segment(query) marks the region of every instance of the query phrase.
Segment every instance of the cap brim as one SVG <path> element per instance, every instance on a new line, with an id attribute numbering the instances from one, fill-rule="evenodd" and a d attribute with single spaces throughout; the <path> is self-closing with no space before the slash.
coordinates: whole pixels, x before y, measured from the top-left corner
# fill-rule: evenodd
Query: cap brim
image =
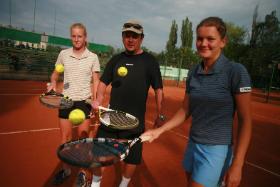
<path id="1" fill-rule="evenodd" d="M 136 29 L 132 27 L 128 28 L 124 28 L 123 27 L 122 32 L 126 32 L 130 31 L 138 34 L 142 34 L 143 32 L 140 30 Z"/>

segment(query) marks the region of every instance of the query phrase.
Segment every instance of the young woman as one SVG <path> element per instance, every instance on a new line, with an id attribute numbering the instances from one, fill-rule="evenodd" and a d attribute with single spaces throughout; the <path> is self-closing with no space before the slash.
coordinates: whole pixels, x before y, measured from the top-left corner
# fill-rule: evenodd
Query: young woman
<path id="1" fill-rule="evenodd" d="M 74 102 L 73 107 L 68 109 L 60 109 L 58 113 L 60 125 L 59 123 L 62 138 L 61 139 L 61 144 L 66 142 L 72 140 L 72 128 L 73 126 L 68 118 L 69 114 L 72 110 L 77 108 L 82 110 L 87 117 L 77 128 L 78 138 L 84 138 L 88 137 L 89 129 L 91 122 L 88 116 L 89 116 L 91 110 L 91 106 L 83 101 L 91 97 L 92 101 L 96 99 L 96 92 L 99 81 L 100 64 L 99 63 L 98 56 L 87 49 L 87 33 L 86 28 L 83 24 L 79 23 L 74 23 L 70 28 L 70 33 L 73 47 L 61 51 L 57 59 L 56 64 L 62 64 L 64 67 L 63 94 L 71 98 Z M 62 183 L 71 175 L 71 170 L 69 166 L 63 163 L 61 170 L 56 174 L 53 182 L 56 186 Z M 51 78 L 51 84 L 48 88 L 48 90 L 54 89 L 55 90 L 57 86 L 57 82 L 59 78 L 59 74 L 57 71 L 53 71 Z M 87 181 L 85 170 L 78 173 L 77 186 L 84 186 Z"/>
<path id="2" fill-rule="evenodd" d="M 192 117 L 192 125 L 190 131 L 190 140 L 184 156 L 183 164 L 186 174 L 189 187 L 215 187 L 223 183 L 228 187 L 238 186 L 241 180 L 242 170 L 245 160 L 245 156 L 251 137 L 251 110 L 250 106 L 251 88 L 250 78 L 244 66 L 238 63 L 229 61 L 224 55 L 222 51 L 226 44 L 226 26 L 222 19 L 215 17 L 209 17 L 201 21 L 196 30 L 197 34 L 196 45 L 198 53 L 202 59 L 201 63 L 195 66 L 189 73 L 186 85 L 186 92 L 182 106 L 169 121 L 159 128 L 145 132 L 143 136 L 151 136 L 151 141 L 159 137 L 160 134 L 179 125 L 190 116 Z M 238 129 L 237 144 L 233 146 L 233 120 L 236 111 L 238 118 Z M 233 147 L 236 149 L 232 152 Z"/>

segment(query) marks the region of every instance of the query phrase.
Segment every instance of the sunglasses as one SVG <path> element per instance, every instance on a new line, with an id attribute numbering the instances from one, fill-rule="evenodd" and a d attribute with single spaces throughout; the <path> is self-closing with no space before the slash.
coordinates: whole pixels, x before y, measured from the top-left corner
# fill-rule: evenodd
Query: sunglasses
<path id="1" fill-rule="evenodd" d="M 125 23 L 123 26 L 123 28 L 131 28 L 132 27 L 138 30 L 142 29 L 142 26 L 137 24 Z"/>
<path id="2" fill-rule="evenodd" d="M 124 32 L 123 35 L 123 37 L 128 38 L 133 37 L 131 38 L 136 39 L 140 38 L 140 35 L 136 33 L 132 32 Z"/>

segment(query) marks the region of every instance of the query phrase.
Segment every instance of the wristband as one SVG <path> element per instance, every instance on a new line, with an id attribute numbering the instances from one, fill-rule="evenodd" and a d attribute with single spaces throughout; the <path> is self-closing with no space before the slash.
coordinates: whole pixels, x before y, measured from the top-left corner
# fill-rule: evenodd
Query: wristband
<path id="1" fill-rule="evenodd" d="M 165 116 L 162 114 L 161 114 L 157 117 L 162 121 L 166 120 L 165 119 Z"/>

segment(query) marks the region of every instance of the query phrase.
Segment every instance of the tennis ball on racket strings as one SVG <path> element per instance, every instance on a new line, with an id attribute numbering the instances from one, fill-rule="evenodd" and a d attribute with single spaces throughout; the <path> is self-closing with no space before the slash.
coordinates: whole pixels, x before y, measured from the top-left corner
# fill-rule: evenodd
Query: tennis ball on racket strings
<path id="1" fill-rule="evenodd" d="M 64 70 L 64 66 L 61 64 L 56 64 L 55 67 L 55 71 L 59 73 L 62 73 Z"/>
<path id="2" fill-rule="evenodd" d="M 78 125 L 82 123 L 85 119 L 85 117 L 86 117 L 84 112 L 80 109 L 75 109 L 71 111 L 68 118 L 69 118 L 69 119 L 73 125 Z"/>
<path id="3" fill-rule="evenodd" d="M 126 67 L 122 66 L 120 67 L 119 67 L 117 71 L 119 76 L 123 77 L 127 75 L 128 71 Z"/>

